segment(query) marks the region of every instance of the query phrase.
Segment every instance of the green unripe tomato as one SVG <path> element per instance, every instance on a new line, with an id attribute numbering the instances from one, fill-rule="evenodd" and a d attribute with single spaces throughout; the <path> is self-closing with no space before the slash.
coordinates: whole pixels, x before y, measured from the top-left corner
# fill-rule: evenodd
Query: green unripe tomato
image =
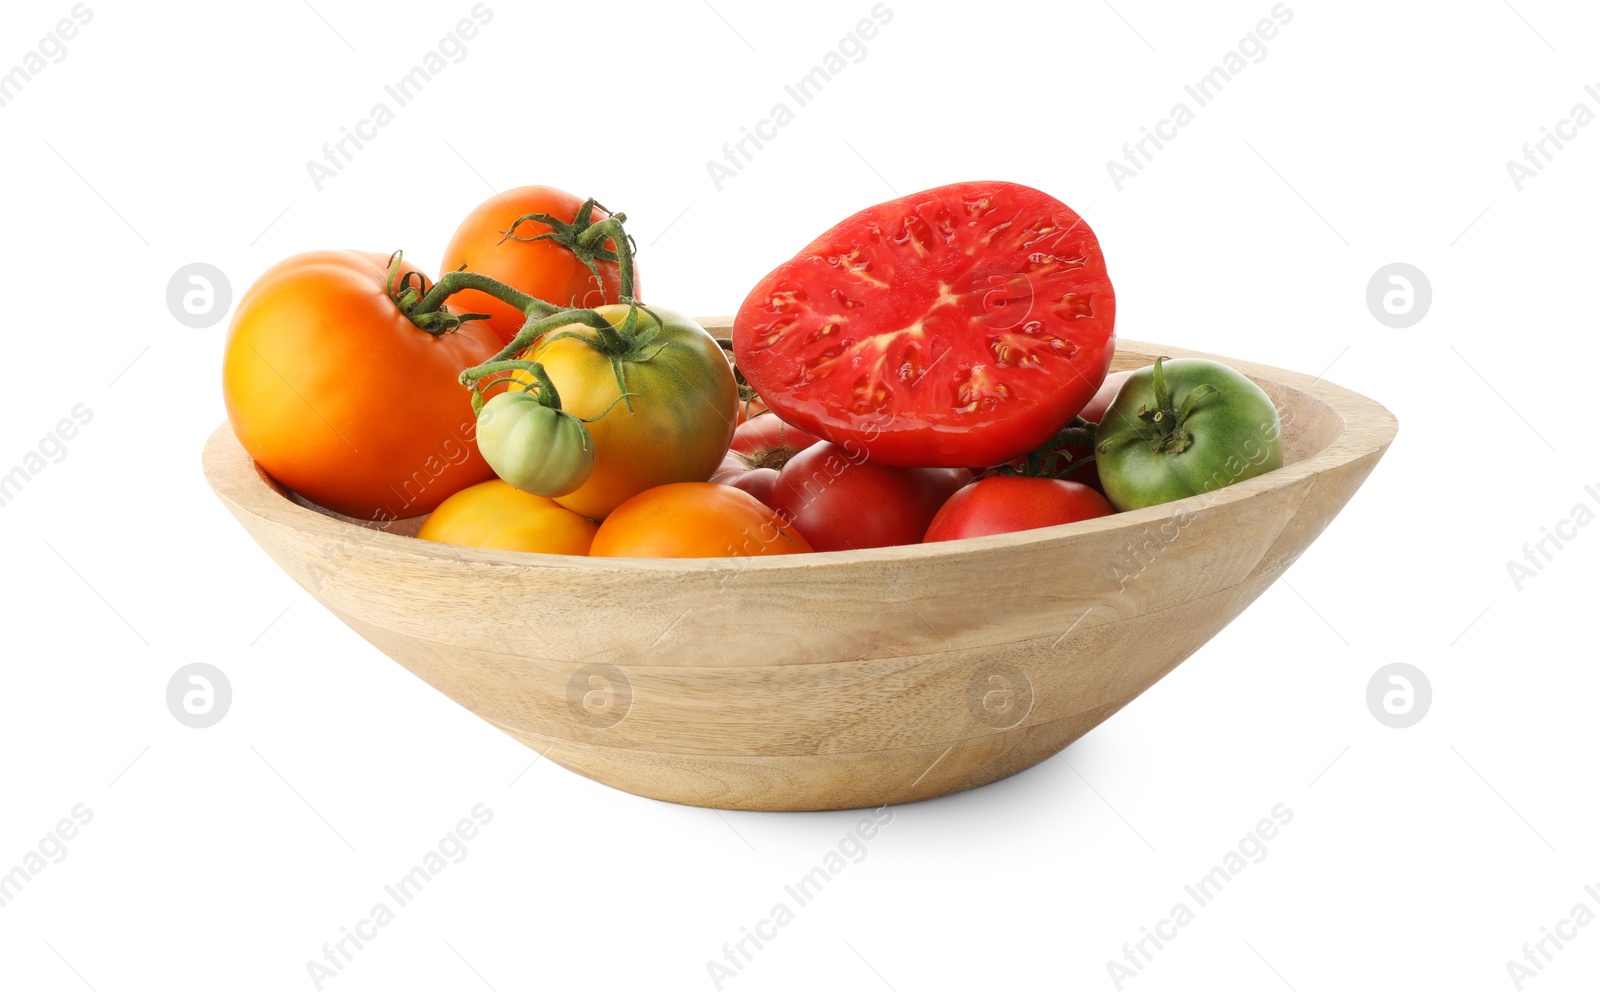
<path id="1" fill-rule="evenodd" d="M 533 393 L 512 389 L 487 400 L 477 418 L 477 442 L 484 459 L 501 479 L 518 489 L 531 494 L 552 498 L 572 493 L 590 477 L 596 461 L 595 445 L 584 423 L 571 414 L 542 405 Z"/>
<path id="2" fill-rule="evenodd" d="M 1281 467 L 1283 460 L 1282 430 L 1278 412 L 1268 396 L 1252 381 L 1225 365 L 1202 359 L 1157 360 L 1156 365 L 1135 371 L 1121 387 L 1100 421 L 1095 452 L 1100 478 L 1106 496 L 1119 512 L 1155 505 L 1215 490 Z"/>

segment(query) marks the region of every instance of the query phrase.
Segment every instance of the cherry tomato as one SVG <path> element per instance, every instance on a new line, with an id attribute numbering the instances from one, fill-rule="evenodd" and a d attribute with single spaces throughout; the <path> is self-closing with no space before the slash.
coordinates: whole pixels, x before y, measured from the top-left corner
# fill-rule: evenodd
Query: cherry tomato
<path id="1" fill-rule="evenodd" d="M 640 333 L 656 332 L 636 357 L 619 359 L 630 396 L 624 400 L 611 359 L 591 345 L 600 339 L 594 328 L 578 323 L 548 332 L 524 356 L 543 364 L 559 395 L 563 410 L 583 419 L 595 444 L 596 462 L 588 479 L 573 492 L 555 498 L 560 504 L 598 521 L 636 493 L 668 483 L 707 480 L 718 469 L 733 434 L 737 389 L 732 371 L 715 339 L 694 320 L 655 306 L 638 310 Z M 614 329 L 624 326 L 630 307 L 620 304 L 597 309 Z M 664 322 L 658 326 L 652 312 Z"/>
<path id="2" fill-rule="evenodd" d="M 617 262 L 596 261 L 599 279 L 571 250 L 553 239 L 525 240 L 554 232 L 550 225 L 528 220 L 517 226 L 514 238 L 506 236 L 520 217 L 536 213 L 548 214 L 566 223 L 575 221 L 584 199 L 551 187 L 532 185 L 497 194 L 476 207 L 463 221 L 445 249 L 442 272 L 465 269 L 500 280 L 513 288 L 560 307 L 593 307 L 620 301 L 620 275 Z M 452 304 L 462 311 L 489 314 L 488 324 L 504 343 L 509 343 L 525 323 L 525 315 L 508 304 L 475 290 L 466 290 L 452 297 Z M 591 220 L 599 222 L 609 215 L 595 208 Z"/>
<path id="3" fill-rule="evenodd" d="M 738 368 L 779 417 L 833 443 L 855 442 L 876 463 L 907 466 L 966 466 L 1003 464 L 1040 446 L 1073 417 L 1097 390 L 1113 358 L 1115 298 L 1098 241 L 1088 226 L 1068 206 L 1040 191 L 1006 182 L 968 182 L 937 188 L 880 204 L 846 218 L 757 283 L 738 311 L 731 334 Z"/>
<path id="4" fill-rule="evenodd" d="M 970 483 L 955 493 L 938 512 L 926 531 L 925 541 L 932 542 L 1003 533 L 1056 525 L 1112 514 L 1114 509 L 1104 496 L 1086 485 L 1062 480 L 1021 476 L 995 475 Z"/>
<path id="5" fill-rule="evenodd" d="M 423 524 L 416 536 L 422 539 L 471 547 L 570 555 L 588 555 L 597 527 L 593 522 L 545 498 L 524 492 L 499 479 L 493 479 L 458 492 L 439 505 Z"/>
<path id="6" fill-rule="evenodd" d="M 426 513 L 457 491 L 492 476 L 478 450 L 469 393 L 457 382 L 460 370 L 490 358 L 501 344 L 491 330 L 471 322 L 435 336 L 412 323 L 389 295 L 389 256 L 353 251 L 320 251 L 295 256 L 273 266 L 240 299 L 224 346 L 223 393 L 230 422 L 242 445 L 270 476 L 314 503 L 358 519 L 391 519 Z M 399 277 L 419 271 L 412 265 L 402 264 Z"/>
<path id="7" fill-rule="evenodd" d="M 534 394 L 514 389 L 494 396 L 485 403 L 477 419 L 478 441 L 482 454 L 498 476 L 521 491 L 545 497 L 555 497 L 573 492 L 589 477 L 595 464 L 595 446 L 585 425 L 571 414 L 542 405 Z"/>
<path id="8" fill-rule="evenodd" d="M 896 467 L 867 462 L 858 449 L 820 442 L 796 454 L 779 473 L 772 506 L 799 530 L 818 552 L 920 543 L 936 512 L 953 493 L 972 478 L 966 469 Z"/>
<path id="9" fill-rule="evenodd" d="M 600 526 L 590 552 L 594 556 L 659 558 L 682 557 L 747 557 L 810 552 L 812 548 L 796 529 L 784 523 L 778 514 L 747 493 L 731 487 L 707 482 L 684 482 L 655 487 L 632 497 L 614 510 Z"/>

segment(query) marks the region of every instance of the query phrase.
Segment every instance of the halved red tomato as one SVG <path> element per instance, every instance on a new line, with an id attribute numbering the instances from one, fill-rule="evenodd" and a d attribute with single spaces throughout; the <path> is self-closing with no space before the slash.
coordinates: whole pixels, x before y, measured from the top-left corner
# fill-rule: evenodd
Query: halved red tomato
<path id="1" fill-rule="evenodd" d="M 1113 354 L 1115 299 L 1097 238 L 1075 211 L 1047 194 L 1012 182 L 964 182 L 871 206 L 839 223 L 759 282 L 741 305 L 731 333 L 738 367 L 767 404 L 785 421 L 837 444 L 858 444 L 876 463 L 903 466 L 985 466 L 1017 458 L 1048 440 L 1093 396 L 1106 374 Z"/>

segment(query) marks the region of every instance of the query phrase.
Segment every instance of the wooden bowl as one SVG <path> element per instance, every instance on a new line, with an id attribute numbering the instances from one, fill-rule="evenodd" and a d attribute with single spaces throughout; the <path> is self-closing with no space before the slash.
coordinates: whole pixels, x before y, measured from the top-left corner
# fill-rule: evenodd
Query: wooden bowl
<path id="1" fill-rule="evenodd" d="M 203 457 L 208 482 L 240 523 L 282 568 L 353 630 L 441 692 L 554 762 L 602 783 L 643 796 L 699 806 L 754 810 L 842 809 L 908 802 L 982 786 L 1046 760 L 1121 708 L 1202 646 L 1269 586 L 1329 523 L 1368 475 L 1397 432 L 1396 419 L 1379 404 L 1324 380 L 1232 359 L 1220 359 L 1258 382 L 1281 410 L 1287 463 L 1280 470 L 1191 499 L 1073 524 L 957 542 L 755 559 L 593 559 L 463 548 L 414 539 L 419 518 L 382 526 L 351 521 L 297 500 L 257 468 L 224 424 L 210 437 Z M 1121 341 L 1115 368 L 1144 367 L 1156 357 L 1214 357 L 1169 347 Z M 725 335 L 729 318 L 708 318 L 705 327 Z"/>

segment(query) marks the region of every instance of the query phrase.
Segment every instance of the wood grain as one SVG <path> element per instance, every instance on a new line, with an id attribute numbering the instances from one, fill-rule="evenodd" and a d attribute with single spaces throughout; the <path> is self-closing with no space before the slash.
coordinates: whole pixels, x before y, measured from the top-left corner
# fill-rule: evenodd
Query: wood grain
<path id="1" fill-rule="evenodd" d="M 1395 436 L 1397 421 L 1379 404 L 1322 379 L 1219 357 L 1263 386 L 1284 419 L 1285 467 L 1191 499 L 1074 524 L 958 542 L 759 559 L 626 560 L 577 558 L 464 548 L 415 540 L 416 519 L 383 526 L 349 520 L 301 502 L 264 475 L 222 424 L 202 457 L 207 479 L 229 510 L 285 571 L 358 633 L 444 694 L 554 761 L 605 784 L 667 801 L 724 808 L 772 810 L 856 808 L 918 800 L 975 787 L 1015 773 L 1051 756 L 1141 693 L 1220 631 L 1300 556 L 1360 486 Z M 1155 356 L 1217 358 L 1176 348 L 1121 341 L 1115 368 L 1147 366 Z M 726 334 L 729 318 L 707 318 L 707 329 Z"/>

